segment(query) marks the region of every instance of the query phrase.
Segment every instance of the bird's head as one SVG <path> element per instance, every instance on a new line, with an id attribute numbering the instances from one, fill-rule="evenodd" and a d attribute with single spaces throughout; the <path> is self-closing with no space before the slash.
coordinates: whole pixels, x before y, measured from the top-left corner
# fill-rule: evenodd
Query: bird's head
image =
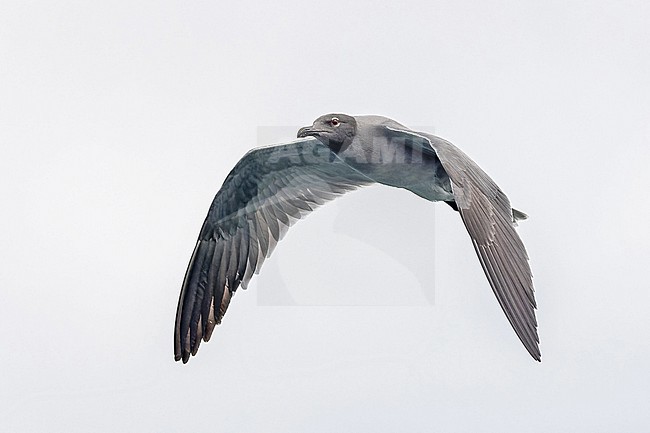
<path id="1" fill-rule="evenodd" d="M 356 133 L 357 123 L 354 117 L 343 114 L 327 114 L 316 119 L 311 126 L 301 128 L 298 132 L 297 137 L 302 138 L 308 136 L 313 136 L 330 148 L 333 152 L 338 153 L 350 144 Z"/>

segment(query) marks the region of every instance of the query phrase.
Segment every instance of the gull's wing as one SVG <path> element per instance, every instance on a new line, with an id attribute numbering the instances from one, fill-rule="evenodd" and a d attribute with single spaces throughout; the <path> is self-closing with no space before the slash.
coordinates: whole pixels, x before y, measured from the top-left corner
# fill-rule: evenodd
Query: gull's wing
<path id="1" fill-rule="evenodd" d="M 408 138 L 405 142 L 426 153 L 433 154 L 437 156 L 450 179 L 456 205 L 469 234 L 481 264 L 498 301 L 517 335 L 533 358 L 540 361 L 541 357 L 535 312 L 536 305 L 532 280 L 532 275 L 525 248 L 515 229 L 512 209 L 508 198 L 496 184 L 479 166 L 457 147 L 445 140 L 432 135 L 388 126 L 388 135 L 395 134 Z"/>
<path id="2" fill-rule="evenodd" d="M 246 288 L 253 274 L 258 272 L 265 258 L 269 257 L 275 246 L 293 223 L 324 203 L 358 187 L 373 182 L 354 171 L 315 138 L 308 137 L 287 144 L 258 148 L 247 153 L 235 166 L 214 198 L 200 233 L 184 279 L 177 310 L 174 340 L 175 361 L 187 362 L 190 356 L 196 354 L 201 340 L 208 341 L 215 326 L 220 323 L 232 296 L 240 284 Z"/>

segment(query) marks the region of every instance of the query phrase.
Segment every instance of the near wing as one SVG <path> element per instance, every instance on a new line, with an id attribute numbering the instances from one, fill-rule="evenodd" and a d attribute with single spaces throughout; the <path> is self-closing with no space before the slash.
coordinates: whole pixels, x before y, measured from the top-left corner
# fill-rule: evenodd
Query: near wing
<path id="1" fill-rule="evenodd" d="M 202 339 L 208 342 L 215 326 L 220 323 L 232 296 L 240 284 L 246 288 L 253 274 L 258 273 L 262 264 L 292 224 L 319 206 L 347 192 L 373 182 L 347 166 L 323 144 L 312 136 L 286 144 L 254 149 L 245 155 L 235 166 L 214 198 L 200 233 L 184 279 L 177 310 L 174 341 L 175 360 L 186 363 L 191 355 L 195 355 Z"/>
<path id="2" fill-rule="evenodd" d="M 540 361 L 541 357 L 535 312 L 536 305 L 532 280 L 532 275 L 525 248 L 515 229 L 512 209 L 508 198 L 495 183 L 478 165 L 459 149 L 447 141 L 433 135 L 388 127 L 393 133 L 410 135 L 412 145 L 420 147 L 424 152 L 432 152 L 438 157 L 450 179 L 455 201 L 462 219 L 471 238 L 481 264 L 498 301 L 519 338 L 533 358 Z"/>

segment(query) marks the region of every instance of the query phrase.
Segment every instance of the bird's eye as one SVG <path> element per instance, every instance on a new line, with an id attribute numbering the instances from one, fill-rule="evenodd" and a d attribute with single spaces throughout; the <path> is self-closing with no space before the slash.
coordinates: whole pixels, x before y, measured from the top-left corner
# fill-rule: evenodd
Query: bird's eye
<path id="1" fill-rule="evenodd" d="M 333 117 L 330 122 L 331 125 L 336 127 L 337 126 L 340 124 L 340 120 L 336 117 Z"/>

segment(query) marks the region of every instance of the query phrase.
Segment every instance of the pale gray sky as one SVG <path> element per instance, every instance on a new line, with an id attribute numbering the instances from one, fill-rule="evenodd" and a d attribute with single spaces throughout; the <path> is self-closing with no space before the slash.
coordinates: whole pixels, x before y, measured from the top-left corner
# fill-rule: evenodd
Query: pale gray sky
<path id="1" fill-rule="evenodd" d="M 0 189 L 3 205 L 0 236 L 0 424 L 5 432 L 397 432 L 551 432 L 646 431 L 650 426 L 649 311 L 650 202 L 648 198 L 650 150 L 650 2 L 403 2 L 388 5 L 372 2 L 76 1 L 6 1 L 0 4 Z M 271 127 L 293 140 L 297 128 L 330 111 L 387 115 L 407 125 L 421 125 L 455 143 L 474 158 L 532 218 L 519 226 L 535 273 L 543 363 L 534 363 L 516 337 L 493 296 L 459 218 L 447 206 L 430 204 L 404 191 L 376 187 L 353 193 L 323 208 L 293 228 L 249 290 L 237 292 L 223 324 L 187 366 L 173 362 L 172 333 L 178 292 L 194 242 L 212 197 L 237 160 Z M 268 306 L 288 295 L 298 306 Z"/>

